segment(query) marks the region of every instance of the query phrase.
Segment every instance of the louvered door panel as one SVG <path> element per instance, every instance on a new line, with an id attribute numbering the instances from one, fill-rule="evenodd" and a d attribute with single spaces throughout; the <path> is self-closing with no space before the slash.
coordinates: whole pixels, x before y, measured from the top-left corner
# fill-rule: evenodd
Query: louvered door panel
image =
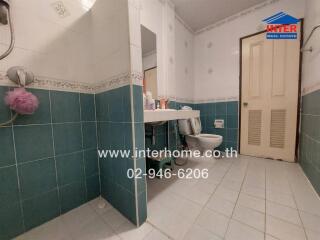
<path id="1" fill-rule="evenodd" d="M 262 118 L 262 111 L 260 110 L 249 110 L 248 132 L 248 143 L 249 145 L 253 145 L 260 146 L 261 144 L 261 136 Z"/>
<path id="2" fill-rule="evenodd" d="M 270 147 L 279 148 L 283 148 L 285 147 L 285 143 L 286 123 L 286 110 L 271 110 L 271 115 L 270 134 Z"/>

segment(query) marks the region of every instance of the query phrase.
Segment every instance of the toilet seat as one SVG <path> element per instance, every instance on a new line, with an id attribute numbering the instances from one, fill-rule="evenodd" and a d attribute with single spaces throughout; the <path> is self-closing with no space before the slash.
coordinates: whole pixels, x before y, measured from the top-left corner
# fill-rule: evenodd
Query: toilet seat
<path id="1" fill-rule="evenodd" d="M 204 148 L 211 148 L 208 146 L 214 145 L 212 146 L 216 146 L 215 147 L 221 144 L 223 140 L 223 137 L 219 135 L 209 134 L 200 134 L 195 136 L 202 146 L 204 146 Z"/>
<path id="2" fill-rule="evenodd" d="M 208 150 L 212 150 L 216 148 L 221 145 L 222 141 L 223 141 L 223 137 L 219 135 L 211 134 L 200 134 L 196 135 L 186 135 L 186 140 L 188 145 L 191 149 L 195 149 L 199 148 L 202 152 L 204 152 Z"/>
<path id="3" fill-rule="evenodd" d="M 199 134 L 195 136 L 198 137 L 203 138 L 214 139 L 218 139 L 222 138 L 222 136 L 213 134 Z"/>
<path id="4" fill-rule="evenodd" d="M 179 130 L 180 134 L 184 135 L 189 149 L 200 149 L 201 152 L 205 152 L 208 150 L 212 150 L 220 146 L 223 141 L 223 137 L 219 135 L 213 134 L 202 134 L 201 132 L 202 130 L 200 118 L 198 117 L 199 118 L 194 118 L 186 120 L 179 120 Z"/>

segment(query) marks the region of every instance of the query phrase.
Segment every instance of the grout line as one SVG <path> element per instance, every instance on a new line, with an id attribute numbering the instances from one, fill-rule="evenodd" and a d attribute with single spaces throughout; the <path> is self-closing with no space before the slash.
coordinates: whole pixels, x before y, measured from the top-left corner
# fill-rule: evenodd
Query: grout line
<path id="1" fill-rule="evenodd" d="M 247 176 L 248 171 L 248 167 L 250 163 L 250 160 L 247 160 L 247 163 L 245 173 L 243 177 L 243 179 L 241 185 L 235 205 L 232 212 L 230 219 L 228 221 L 228 225 L 223 238 L 226 238 L 226 236 L 228 232 L 230 225 L 232 219 L 233 221 L 233 218 L 232 218 L 234 214 L 235 209 L 236 209 L 239 198 L 241 193 L 241 189 L 242 189 L 244 183 Z M 230 170 L 232 167 L 231 165 Z"/>
<path id="2" fill-rule="evenodd" d="M 192 224 L 191 226 L 197 225 L 196 224 L 196 223 L 200 216 L 202 212 L 206 207 L 208 203 L 217 190 L 218 188 L 221 184 L 222 183 L 224 178 L 230 170 L 231 169 L 233 164 L 235 163 L 233 162 L 232 162 L 229 167 L 226 171 L 225 173 L 218 184 L 217 184 L 215 189 L 210 195 L 208 199 L 203 205 L 199 213 L 195 219 L 192 223 Z M 186 234 L 190 231 L 191 227 L 190 227 L 183 237 L 185 237 Z M 217 236 L 216 234 L 210 231 L 210 233 L 212 233 L 216 236 Z M 217 161 L 213 164 L 216 165 L 218 161 Z M 213 168 L 214 170 L 214 167 Z"/>
<path id="3" fill-rule="evenodd" d="M 159 228 L 148 220 L 145 221 L 153 227 L 153 228 L 157 230 L 168 238 L 168 239 L 175 240 L 175 239 L 166 233 L 166 232 Z M 145 239 L 149 233 L 143 238 L 144 239 Z"/>
<path id="4" fill-rule="evenodd" d="M 26 165 L 27 164 L 36 162 L 50 159 L 51 158 L 58 157 L 62 157 L 72 155 L 78 153 L 84 152 L 87 151 L 96 150 L 96 148 L 87 148 L 89 149 L 84 149 L 82 150 L 69 153 L 60 154 L 56 155 L 53 155 L 49 157 L 41 158 L 37 159 L 24 162 L 20 163 L 17 163 L 18 166 Z M 9 165 L 1 167 L 0 168 L 0 169 L 9 167 L 14 166 L 16 165 L 14 163 L 13 165 Z"/>
<path id="5" fill-rule="evenodd" d="M 95 118 L 95 122 L 96 138 L 96 150 L 97 152 L 99 148 L 99 144 L 98 129 L 97 114 L 96 101 L 96 94 L 93 94 L 94 100 L 94 106 Z M 98 172 L 99 180 L 99 191 L 100 197 L 102 192 L 101 177 L 100 160 L 100 158 L 97 153 Z"/>
<path id="6" fill-rule="evenodd" d="M 172 191 L 169 192 L 173 194 L 174 194 L 181 198 L 183 198 L 183 199 L 193 203 L 196 204 L 201 207 L 201 204 L 200 203 L 195 201 L 188 198 L 183 195 L 179 194 L 181 193 L 176 193 Z M 209 170 L 212 169 L 214 169 L 214 165 L 218 162 L 214 162 Z M 175 166 L 179 167 L 183 167 L 182 168 L 186 166 L 181 166 L 175 165 Z M 216 187 L 220 184 L 212 183 L 217 186 L 215 187 L 218 188 Z M 222 176 L 221 180 L 223 178 Z M 211 198 L 211 195 L 210 196 Z"/>
<path id="7" fill-rule="evenodd" d="M 266 232 L 264 232 L 266 231 L 262 232 L 261 229 L 256 229 L 258 228 L 254 227 L 253 226 L 241 221 L 237 219 L 232 218 L 229 220 L 235 221 L 239 223 L 248 227 L 249 228 L 258 232 L 263 233 L 263 234 L 265 238 Z M 253 210 L 250 208 L 249 208 L 249 209 Z M 250 240 L 252 239 L 247 239 Z"/>
<path id="8" fill-rule="evenodd" d="M 280 218 L 276 216 L 274 216 L 270 214 L 266 214 L 266 216 L 269 216 L 276 219 L 289 224 L 292 225 L 297 226 L 295 227 L 303 228 L 303 226 L 301 225 L 297 225 L 297 224 L 284 219 Z"/>
<path id="9" fill-rule="evenodd" d="M 0 168 L 1 169 L 3 169 L 11 167 L 17 166 L 17 164 L 11 164 L 13 165 L 9 165 L 1 167 Z"/>
<path id="10" fill-rule="evenodd" d="M 266 199 L 266 202 L 271 202 L 269 203 L 280 205 L 280 206 L 290 208 L 292 210 L 298 210 L 298 208 L 296 208 L 298 207 L 294 208 L 291 206 L 286 205 L 282 203 L 280 203 L 270 200 Z M 292 195 L 287 195 L 290 196 Z"/>
<path id="11" fill-rule="evenodd" d="M 58 189 L 56 188 L 58 187 L 55 187 L 47 191 L 32 195 L 32 197 L 29 197 L 22 200 L 22 202 L 36 198 L 40 197 L 41 196 L 45 195 Z M 41 224 L 47 223 L 49 221 L 51 220 L 49 220 L 43 223 Z"/>
<path id="12" fill-rule="evenodd" d="M 47 191 L 32 195 L 32 197 L 26 198 L 20 201 L 24 202 L 24 201 L 33 199 L 46 194 L 51 192 L 55 190 L 61 189 L 67 187 L 68 187 L 76 183 L 82 183 L 82 181 L 74 181 L 57 187 L 55 187 Z M 88 177 L 88 178 L 92 177 L 97 175 L 98 174 L 94 174 Z M 79 207 L 84 204 L 82 204 L 77 207 Z M 70 209 L 68 212 L 71 211 Z M 59 216 L 62 215 L 61 213 Z M 86 202 L 88 202 L 87 200 Z M 46 223 L 45 221 L 44 223 Z"/>
<path id="13" fill-rule="evenodd" d="M 78 124 L 82 122 L 83 123 L 94 123 L 97 121 L 91 121 L 81 120 L 79 117 L 79 121 L 62 122 L 51 122 L 53 123 L 49 122 L 37 123 L 21 124 L 11 124 L 15 127 L 22 127 L 35 126 L 39 126 L 52 125 L 50 124 L 54 125 L 69 124 Z M 8 128 L 12 126 L 2 126 L 4 127 L 0 127 L 3 128 Z"/>
<path id="14" fill-rule="evenodd" d="M 23 231 L 24 233 L 26 230 L 24 215 L 23 205 L 22 196 L 21 186 L 19 172 L 17 157 L 16 145 L 15 140 L 15 136 L 13 124 L 11 126 L 12 137 L 13 141 L 14 155 L 15 160 L 16 172 L 17 181 L 18 189 L 19 201 L 20 209 Z M 12 111 L 10 111 L 11 116 L 12 118 Z"/>
<path id="15" fill-rule="evenodd" d="M 51 124 L 51 133 L 53 148 L 53 157 L 55 165 L 56 182 L 57 190 L 59 205 L 59 215 L 63 214 L 62 213 L 62 209 L 61 205 L 62 205 L 61 201 L 61 197 L 59 185 L 58 172 L 57 167 L 56 152 L 55 148 L 54 133 L 53 126 L 52 121 L 53 123 L 52 110 L 51 92 L 51 90 L 49 90 L 49 109 Z"/>
<path id="16" fill-rule="evenodd" d="M 224 216 L 230 219 L 230 221 L 233 220 L 245 225 L 250 228 L 262 233 L 261 229 L 258 229 L 252 226 L 238 220 L 224 214 L 216 211 L 212 209 L 208 208 L 209 210 Z M 221 178 L 220 183 L 217 184 L 216 189 L 219 187 L 225 178 L 225 177 L 232 167 L 234 163 L 233 163 L 226 172 L 224 176 Z M 180 197 L 191 202 L 196 203 L 198 206 L 202 206 L 200 204 L 193 201 L 178 194 L 176 194 Z M 263 214 L 266 215 L 266 213 L 265 212 L 261 212 L 257 210 L 244 206 L 241 205 L 242 207 L 250 209 L 250 210 L 258 212 Z M 241 187 L 240 188 L 238 198 L 241 193 L 241 190 L 244 182 L 247 175 L 247 173 L 246 173 Z M 252 197 L 266 201 L 265 199 L 260 198 L 253 196 Z M 204 204 L 200 212 L 205 208 L 207 204 Z M 215 191 L 210 195 L 209 200 L 210 200 L 213 194 L 214 196 L 215 192 Z M 233 213 L 237 204 L 237 202 L 234 202 L 235 206 L 233 210 Z M 248 167 L 250 163 L 248 163 L 247 167 L 246 172 L 248 172 Z M 211 233 L 217 236 L 216 233 L 209 231 Z M 198 216 L 192 226 L 196 224 L 195 223 L 199 215 Z M 230 191 L 232 190 L 228 188 L 226 189 L 229 189 Z M 232 191 L 236 192 L 237 191 L 233 190 Z M 174 192 L 170 192 L 173 194 L 174 194 Z M 263 233 L 265 234 L 265 230 Z M 147 222 L 151 223 L 150 221 Z M 226 232 L 227 234 L 227 229 Z M 213 167 L 212 169 L 214 169 Z M 228 201 L 227 199 L 226 201 Z M 280 220 L 282 220 L 281 218 Z"/>
<path id="17" fill-rule="evenodd" d="M 80 122 L 81 126 L 80 130 L 81 134 L 81 139 L 82 157 L 83 170 L 84 176 L 85 194 L 85 202 L 87 202 L 88 196 L 87 180 L 86 173 L 86 164 L 84 156 L 84 150 L 83 152 L 84 146 L 84 142 L 83 129 L 82 114 L 81 99 L 81 95 L 79 92 L 78 94 L 79 108 Z"/>
<path id="18" fill-rule="evenodd" d="M 300 164 L 298 164 L 299 168 L 302 173 L 302 174 L 309 184 L 310 187 L 319 201 L 320 201 L 320 196 L 317 192 L 307 176 L 302 167 Z M 297 208 L 298 210 L 298 205 Z M 314 213 L 313 215 L 315 215 Z M 316 216 L 318 216 L 317 214 Z"/>
<path id="19" fill-rule="evenodd" d="M 296 206 L 297 206 L 297 210 L 301 224 L 301 226 L 304 232 L 306 239 L 308 239 L 308 235 L 307 234 L 306 229 L 302 220 L 301 214 L 300 210 L 301 211 L 298 207 L 295 195 L 293 190 L 292 187 L 288 174 L 288 170 L 286 167 L 286 175 L 285 173 L 286 179 L 288 182 L 289 187 L 292 194 L 293 198 L 294 201 Z"/>
<path id="20" fill-rule="evenodd" d="M 320 141 L 303 132 L 301 132 L 301 135 L 303 135 L 315 142 L 320 143 Z"/>
<path id="21" fill-rule="evenodd" d="M 143 122 L 137 122 L 133 121 L 129 122 L 125 121 L 116 121 L 104 120 L 100 120 L 96 122 L 105 123 L 115 123 L 120 124 L 118 123 L 122 124 L 121 123 L 125 124 L 132 123 L 145 123 Z"/>
<path id="22" fill-rule="evenodd" d="M 307 116 L 319 117 L 320 115 L 320 114 L 304 113 L 302 113 L 302 115 Z"/>

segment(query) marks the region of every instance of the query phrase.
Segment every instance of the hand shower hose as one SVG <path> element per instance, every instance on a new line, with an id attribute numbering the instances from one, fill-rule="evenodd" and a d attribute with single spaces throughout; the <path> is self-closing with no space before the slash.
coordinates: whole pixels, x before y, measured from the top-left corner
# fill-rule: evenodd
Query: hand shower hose
<path id="1" fill-rule="evenodd" d="M 7 9 L 7 13 L 9 25 L 10 31 L 10 45 L 6 52 L 0 55 L 0 60 L 1 60 L 8 56 L 12 51 L 14 47 L 15 41 L 14 31 L 11 14 L 10 7 L 8 3 L 6 2 L 4 2 L 4 5 Z M 6 126 L 10 124 L 17 118 L 18 114 L 19 113 L 15 113 L 10 120 L 4 123 L 0 123 L 0 127 L 2 127 Z M 1 5 L 1 0 L 0 3 Z"/>
<path id="2" fill-rule="evenodd" d="M 10 45 L 8 49 L 7 48 L 6 52 L 1 55 L 0 56 L 0 60 L 1 60 L 8 56 L 12 51 L 14 47 L 15 41 L 14 30 L 13 26 L 11 12 L 10 7 L 9 5 L 5 5 L 3 6 L 7 7 L 8 15 L 8 19 L 10 31 Z M 1 4 L 1 0 L 0 0 L 0 4 Z"/>

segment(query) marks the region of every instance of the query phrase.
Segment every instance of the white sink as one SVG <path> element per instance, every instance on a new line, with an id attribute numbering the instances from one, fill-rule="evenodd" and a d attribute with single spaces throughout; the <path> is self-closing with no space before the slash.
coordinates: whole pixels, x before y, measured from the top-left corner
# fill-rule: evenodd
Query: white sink
<path id="1" fill-rule="evenodd" d="M 186 119 L 198 117 L 200 116 L 200 111 L 196 110 L 184 110 L 166 109 L 160 109 L 156 110 L 144 110 L 144 122 L 147 123 L 153 122 L 168 121 L 173 120 Z"/>
<path id="2" fill-rule="evenodd" d="M 143 111 L 152 112 L 161 112 L 174 111 L 178 111 L 174 109 L 156 109 L 154 110 L 145 110 Z"/>

